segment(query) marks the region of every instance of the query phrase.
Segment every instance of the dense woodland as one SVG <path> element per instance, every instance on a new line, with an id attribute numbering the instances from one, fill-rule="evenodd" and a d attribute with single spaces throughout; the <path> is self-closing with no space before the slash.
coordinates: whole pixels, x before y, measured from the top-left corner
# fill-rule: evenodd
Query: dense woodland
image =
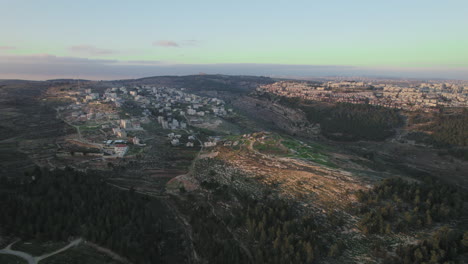
<path id="1" fill-rule="evenodd" d="M 442 155 L 448 154 L 461 159 L 468 160 L 468 109 L 464 109 L 460 111 L 447 110 L 436 114 L 435 117 L 426 117 L 418 115 L 410 119 L 410 123 L 415 124 L 422 124 L 419 128 L 420 131 L 414 131 L 406 135 L 406 139 L 415 141 L 416 143 L 428 145 L 438 148 L 438 153 Z"/>
<path id="2" fill-rule="evenodd" d="M 212 208 L 209 204 L 198 201 L 195 202 L 195 198 L 189 196 L 189 200 L 193 202 L 193 204 L 184 203 L 180 206 L 185 207 L 186 213 L 190 215 L 189 219 L 194 235 L 194 243 L 196 250 L 201 257 L 211 263 L 233 263 L 249 263 L 249 257 L 247 252 L 240 246 L 238 241 L 233 236 L 226 227 L 227 223 L 224 222 L 214 214 Z"/>
<path id="3" fill-rule="evenodd" d="M 94 173 L 86 174 L 68 169 L 63 171 L 57 170 L 50 172 L 46 170 L 37 169 L 34 173 L 35 179 L 27 178 L 31 182 L 21 184 L 16 181 L 7 180 L 0 177 L 0 207 L 3 211 L 0 215 L 0 223 L 1 231 L 26 239 L 33 239 L 62 241 L 72 237 L 82 237 L 109 248 L 136 263 L 184 263 L 184 250 L 180 231 L 174 221 L 168 218 L 170 214 L 161 202 L 138 194 L 133 191 L 122 191 L 106 184 L 100 176 Z"/>
<path id="4" fill-rule="evenodd" d="M 397 110 L 370 105 L 362 104 L 338 103 L 332 107 L 318 108 L 311 106 L 303 106 L 302 109 L 306 114 L 309 121 L 313 123 L 320 123 L 323 135 L 329 138 L 337 140 L 383 140 L 395 134 L 395 128 L 402 125 L 402 119 Z"/>
<path id="5" fill-rule="evenodd" d="M 430 178 L 426 178 L 422 183 L 410 183 L 400 178 L 391 178 L 385 180 L 368 192 L 361 191 L 356 194 L 361 205 L 357 212 L 362 216 L 357 226 L 366 234 L 388 234 L 432 228 L 448 222 L 456 223 L 457 219 L 461 219 L 467 212 L 463 202 L 467 199 L 467 194 L 459 189 L 452 186 L 443 184 Z M 398 257 L 389 263 L 442 263 L 449 261 L 457 260 L 460 254 L 468 253 L 468 231 L 461 229 L 451 229 L 444 227 L 433 234 L 433 236 L 415 245 L 402 245 L 397 250 Z"/>
<path id="6" fill-rule="evenodd" d="M 197 201 L 186 209 L 191 211 L 191 224 L 198 240 L 196 244 L 198 250 L 211 263 L 314 263 L 325 257 L 338 257 L 344 248 L 344 244 L 333 236 L 333 232 L 341 223 L 338 217 L 313 216 L 299 211 L 299 206 L 293 203 L 276 198 L 266 198 L 258 200 L 247 195 L 234 191 L 226 186 L 221 186 L 214 182 L 203 183 L 204 187 L 211 191 L 213 195 L 210 202 Z M 224 204 L 229 204 L 233 211 L 228 215 L 219 215 L 214 213 L 213 203 Z M 188 200 L 194 201 L 197 199 L 192 197 Z"/>
<path id="7" fill-rule="evenodd" d="M 311 216 L 301 216 L 294 210 L 295 206 L 282 200 L 266 201 L 259 202 L 254 200 L 249 202 L 245 209 L 238 212 L 241 218 L 236 227 L 242 229 L 246 228 L 248 237 L 251 247 L 254 251 L 254 263 L 312 263 L 320 258 L 328 256 L 335 257 L 341 254 L 344 245 L 340 243 L 333 243 L 330 231 L 326 227 Z"/>
<path id="8" fill-rule="evenodd" d="M 417 142 L 444 148 L 451 147 L 455 149 L 468 146 L 468 110 L 465 109 L 459 112 L 447 113 L 443 112 L 439 113 L 434 117 L 430 118 L 426 117 L 426 118 L 417 116 L 410 119 L 410 123 L 415 124 L 423 124 L 419 129 L 423 131 L 412 132 L 406 137 L 411 140 L 415 140 Z"/>
<path id="9" fill-rule="evenodd" d="M 420 263 L 432 263 L 430 264 L 443 263 L 466 263 L 467 258 L 466 253 L 468 253 L 468 232 L 463 233 L 458 230 L 454 230 L 447 227 L 442 227 L 435 232 L 432 236 L 415 245 L 399 246 L 396 251 L 398 257 L 394 258 L 390 258 L 393 263 L 401 263 L 405 264 Z M 460 254 L 466 254 L 462 258 Z"/>
<path id="10" fill-rule="evenodd" d="M 318 104 L 314 102 L 304 102 L 296 98 L 292 98 L 280 97 L 279 99 L 275 98 L 271 95 L 266 94 L 261 96 L 266 97 L 270 100 L 278 100 L 279 103 L 294 108 L 300 107 L 305 113 L 309 122 L 320 124 L 323 135 L 334 140 L 347 140 L 351 141 L 358 140 L 383 140 L 395 134 L 395 129 L 403 124 L 403 119 L 398 110 L 394 109 L 366 104 L 336 103 L 332 105 Z"/>
<path id="11" fill-rule="evenodd" d="M 424 126 L 424 130 L 431 131 L 433 137 L 435 141 L 444 144 L 448 144 L 456 146 L 468 146 L 468 110 L 465 109 L 459 113 L 455 113 L 451 114 L 443 113 L 439 114 L 431 124 L 425 127 Z"/>
<path id="12" fill-rule="evenodd" d="M 357 196 L 362 205 L 358 212 L 363 216 L 359 224 L 364 233 L 385 233 L 400 232 L 432 226 L 435 222 L 442 222 L 459 218 L 465 213 L 463 200 L 467 198 L 467 194 L 454 187 L 429 178 L 422 183 L 410 183 L 400 178 L 390 178 L 385 180 L 370 191 L 366 192 L 362 191 L 358 192 Z"/>

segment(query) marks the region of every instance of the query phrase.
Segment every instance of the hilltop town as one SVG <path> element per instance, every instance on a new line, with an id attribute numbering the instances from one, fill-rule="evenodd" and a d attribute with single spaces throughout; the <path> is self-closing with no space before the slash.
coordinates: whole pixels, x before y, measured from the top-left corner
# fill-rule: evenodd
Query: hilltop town
<path id="1" fill-rule="evenodd" d="M 311 101 L 333 102 L 343 102 L 359 104 L 368 104 L 411 111 L 423 111 L 427 112 L 434 111 L 439 107 L 468 107 L 468 82 L 458 81 L 398 82 L 399 83 L 385 82 L 380 80 L 368 81 L 360 81 L 334 80 L 318 83 L 291 81 L 281 81 L 261 86 L 256 89 L 257 93 L 261 94 L 265 92 L 287 97 L 298 98 Z"/>
<path id="2" fill-rule="evenodd" d="M 148 137 L 147 128 L 159 127 L 161 130 L 168 131 L 167 140 L 172 146 L 199 147 L 214 147 L 217 141 L 215 137 L 205 138 L 201 141 L 196 135 L 196 131 L 188 127 L 200 127 L 232 112 L 232 108 L 226 108 L 224 101 L 216 98 L 207 98 L 184 92 L 184 89 L 178 89 L 166 87 L 156 87 L 144 85 L 132 87 L 118 87 L 107 88 L 102 94 L 94 92 L 92 88 L 80 89 L 64 92 L 58 97 L 72 100 L 71 104 L 64 106 L 58 106 L 56 109 L 58 117 L 77 129 L 77 138 L 67 140 L 73 144 L 92 149 L 92 151 L 72 151 L 68 148 L 64 148 L 57 153 L 58 157 L 82 156 L 82 155 L 106 158 L 123 157 L 129 153 L 130 148 L 144 148 L 145 144 L 141 137 Z"/>

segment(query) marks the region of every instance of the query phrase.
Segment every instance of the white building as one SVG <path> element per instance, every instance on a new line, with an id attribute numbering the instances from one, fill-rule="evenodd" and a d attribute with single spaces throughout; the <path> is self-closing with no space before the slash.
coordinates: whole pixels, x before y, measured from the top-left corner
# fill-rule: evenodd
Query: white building
<path id="1" fill-rule="evenodd" d="M 128 146 L 123 144 L 118 144 L 114 146 L 114 151 L 117 156 L 122 157 L 126 154 L 128 150 Z"/>
<path id="2" fill-rule="evenodd" d="M 132 122 L 131 126 L 133 127 L 131 128 L 137 129 L 141 129 L 141 123 L 136 121 L 134 122 Z"/>
<path id="3" fill-rule="evenodd" d="M 138 145 L 140 144 L 140 139 L 139 138 L 135 136 L 135 137 L 132 138 L 132 140 L 133 144 Z"/>
<path id="4" fill-rule="evenodd" d="M 125 128 L 131 128 L 132 126 L 131 127 L 131 122 L 129 120 L 125 120 L 124 119 L 120 120 L 120 127 Z"/>
<path id="5" fill-rule="evenodd" d="M 196 110 L 192 109 L 188 109 L 187 112 L 188 115 L 195 115 L 196 114 Z"/>
<path id="6" fill-rule="evenodd" d="M 179 128 L 179 121 L 175 119 L 173 119 L 172 122 L 171 126 L 174 130 L 175 129 Z"/>
<path id="7" fill-rule="evenodd" d="M 175 138 L 171 140 L 171 144 L 174 146 L 180 145 L 179 144 L 179 140 Z"/>
<path id="8" fill-rule="evenodd" d="M 216 146 L 216 142 L 204 142 L 204 147 L 212 147 Z"/>

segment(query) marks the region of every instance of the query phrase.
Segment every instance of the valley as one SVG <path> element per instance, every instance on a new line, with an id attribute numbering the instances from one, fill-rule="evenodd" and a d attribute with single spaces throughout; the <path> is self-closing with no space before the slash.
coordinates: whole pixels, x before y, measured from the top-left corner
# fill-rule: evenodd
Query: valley
<path id="1" fill-rule="evenodd" d="M 2 120 L 0 144 L 1 164 L 0 203 L 12 213 L 17 206 L 33 207 L 38 202 L 46 212 L 61 212 L 50 216 L 37 212 L 38 224 L 30 223 L 30 212 L 0 218 L 0 244 L 7 245 L 17 239 L 29 241 L 37 247 L 47 243 L 63 243 L 69 238 L 83 238 L 84 244 L 50 258 L 50 264 L 56 258 L 84 260 L 97 253 L 95 263 L 171 263 L 412 263 L 430 260 L 464 261 L 467 257 L 467 213 L 468 161 L 453 151 L 466 151 L 466 145 L 442 144 L 444 123 L 439 130 L 421 129 L 413 117 L 419 113 L 365 105 L 299 101 L 256 92 L 256 88 L 279 81 L 264 77 L 209 75 L 179 77 L 161 77 L 103 82 L 64 80 L 58 81 L 5 83 L 2 89 Z M 409 135 L 416 132 L 433 136 L 437 144 L 413 140 Z M 97 205 L 103 207 L 102 218 L 86 217 L 90 212 L 98 213 Z M 53 224 L 57 225 L 53 233 L 44 230 Z M 437 248 L 431 241 L 443 240 Z M 140 251 L 150 245 L 155 251 Z M 445 254 L 448 244 L 455 250 Z M 111 230 L 123 227 L 122 231 L 114 234 Z M 432 118 L 438 113 L 422 113 Z M 18 263 L 12 258 L 6 263 Z"/>

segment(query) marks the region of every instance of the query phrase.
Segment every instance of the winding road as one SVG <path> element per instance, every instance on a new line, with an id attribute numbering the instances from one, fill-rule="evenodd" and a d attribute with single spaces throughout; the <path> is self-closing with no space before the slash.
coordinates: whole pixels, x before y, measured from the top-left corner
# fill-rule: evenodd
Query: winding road
<path id="1" fill-rule="evenodd" d="M 33 256 L 27 253 L 21 251 L 13 250 L 11 248 L 18 240 L 12 243 L 3 249 L 0 250 L 0 254 L 4 254 L 13 255 L 21 258 L 27 261 L 28 264 L 37 264 L 42 260 L 44 259 L 60 253 L 67 250 L 72 247 L 79 245 L 83 240 L 84 239 L 79 238 L 72 241 L 66 246 L 53 252 L 49 253 L 39 256 Z"/>

